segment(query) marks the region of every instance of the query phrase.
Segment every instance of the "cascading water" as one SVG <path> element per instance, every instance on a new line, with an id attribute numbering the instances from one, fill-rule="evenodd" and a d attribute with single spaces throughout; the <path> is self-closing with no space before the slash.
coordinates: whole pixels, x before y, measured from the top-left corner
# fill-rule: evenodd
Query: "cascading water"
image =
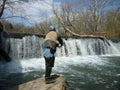
<path id="1" fill-rule="evenodd" d="M 115 45 L 115 43 L 111 41 L 110 40 L 106 41 L 99 39 L 69 39 L 65 40 L 64 38 L 64 46 L 61 48 L 60 49 L 58 48 L 56 55 L 58 57 L 65 56 L 69 56 L 86 55 L 102 55 L 111 54 L 109 55 L 116 54 L 120 54 L 120 50 L 119 45 L 120 47 L 119 43 Z M 10 49 L 9 48 L 9 52 L 10 56 L 14 59 L 24 59 L 28 58 L 26 59 L 35 58 L 39 58 L 43 57 L 42 54 L 42 48 L 43 38 L 40 38 L 36 36 L 26 36 L 28 37 L 24 37 L 21 39 L 14 39 L 12 38 L 7 40 L 6 46 L 7 44 Z"/>
<path id="2" fill-rule="evenodd" d="M 67 75 L 70 80 L 71 80 L 70 84 L 72 85 L 72 84 L 78 88 L 79 88 L 80 85 L 84 85 L 85 83 L 78 81 L 78 87 L 77 85 L 72 83 L 72 78 L 77 76 L 77 78 L 91 77 L 87 79 L 90 81 L 91 80 L 96 81 L 93 83 L 104 83 L 100 77 L 98 78 L 96 78 L 94 74 L 88 73 L 85 72 L 91 70 L 90 69 L 94 70 L 101 72 L 104 71 L 101 67 L 106 67 L 110 65 L 110 66 L 113 65 L 107 61 L 111 60 L 110 59 L 105 57 L 105 56 L 110 57 L 114 57 L 114 56 L 118 58 L 117 60 L 119 59 L 120 53 L 120 42 L 114 42 L 110 40 L 106 40 L 89 38 L 85 38 L 75 39 L 69 38 L 66 40 L 67 39 L 63 39 L 64 41 L 64 46 L 63 44 L 62 48 L 57 48 L 55 66 L 52 72 L 56 72 L 65 75 Z M 5 43 L 5 48 L 9 54 L 12 58 L 12 62 L 6 63 L 2 61 L 0 61 L 0 78 L 2 78 L 10 75 L 11 74 L 19 73 L 23 73 L 35 71 L 44 71 L 44 59 L 42 55 L 42 44 L 44 41 L 44 39 L 33 35 L 34 36 L 26 36 L 20 39 L 12 38 L 7 39 Z M 109 74 L 110 75 L 114 74 L 111 72 L 105 72 L 105 75 Z M 86 70 L 88 67 L 89 69 L 89 70 Z M 73 90 L 75 89 L 72 88 L 70 89 Z M 101 79 L 100 81 L 97 79 Z M 79 90 L 80 89 L 76 89 L 75 90 Z M 118 76 L 120 75 L 118 74 L 117 74 Z M 110 87 L 109 85 L 108 88 Z"/>
<path id="3" fill-rule="evenodd" d="M 120 53 L 120 41 L 119 43 L 115 43 L 111 41 L 110 40 L 106 41 L 99 39 L 74 39 L 70 38 L 66 40 L 64 38 L 64 46 L 63 44 L 62 48 L 58 48 L 56 53 L 56 57 L 67 57 L 65 58 L 70 57 L 82 56 L 95 55 L 119 55 Z M 21 39 L 11 38 L 7 39 L 5 45 L 6 46 L 6 50 L 10 50 L 8 51 L 7 51 L 14 61 L 15 62 L 17 63 L 17 59 L 20 63 L 24 63 L 26 62 L 28 66 L 32 65 L 31 63 L 33 63 L 31 59 L 38 58 L 43 58 L 42 53 L 42 44 L 44 40 L 45 39 L 35 36 L 26 36 Z M 13 65 L 13 64 L 11 65 L 9 62 L 10 67 L 8 68 L 12 68 L 11 67 L 15 68 L 17 67 L 14 67 L 18 65 Z M 5 64 L 4 67 L 9 67 L 8 66 L 8 63 L 7 66 Z M 15 71 L 10 71 L 15 73 L 16 69 Z M 18 64 L 19 68 L 20 66 Z M 24 66 L 23 66 L 21 67 L 26 67 Z M 28 60 L 29 60 L 29 61 L 25 61 Z M 8 72 L 10 72 L 9 70 Z M 19 72 L 19 69 L 18 70 Z M 24 69 L 23 70 L 24 72 Z M 31 60 L 31 62 L 30 61 Z"/>

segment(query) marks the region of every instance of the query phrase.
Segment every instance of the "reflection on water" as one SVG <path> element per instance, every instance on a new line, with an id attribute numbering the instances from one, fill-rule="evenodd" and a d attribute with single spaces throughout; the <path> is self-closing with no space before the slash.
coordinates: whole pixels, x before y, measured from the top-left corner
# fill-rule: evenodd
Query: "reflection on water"
<path id="1" fill-rule="evenodd" d="M 69 86 L 69 90 L 120 90 L 120 56 L 89 56 L 83 57 L 77 56 L 79 57 L 69 58 L 71 57 L 65 58 L 67 57 L 58 58 L 56 59 L 55 66 L 53 69 L 53 73 L 56 73 L 64 75 L 68 82 Z M 38 66 L 38 69 L 31 71 L 33 72 L 28 72 L 21 74 L 11 74 L 6 78 L 1 78 L 0 81 L 0 87 L 11 86 L 17 85 L 28 81 L 33 80 L 40 77 L 43 77 L 44 71 L 44 64 L 43 62 L 42 67 Z M 29 66 L 28 68 L 30 68 Z"/>

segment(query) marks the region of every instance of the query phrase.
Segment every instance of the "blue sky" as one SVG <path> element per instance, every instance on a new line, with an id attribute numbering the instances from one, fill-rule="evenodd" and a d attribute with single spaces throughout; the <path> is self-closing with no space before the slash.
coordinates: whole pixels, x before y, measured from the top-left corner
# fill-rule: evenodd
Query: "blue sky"
<path id="1" fill-rule="evenodd" d="M 25 23 L 27 25 L 37 24 L 53 16 L 52 10 L 52 6 L 51 6 L 54 1 L 52 0 L 45 0 L 45 2 L 44 2 L 40 0 L 26 0 L 28 1 L 19 3 L 17 2 L 12 5 L 11 5 L 13 9 L 11 9 L 6 3 L 6 8 L 4 12 L 4 14 L 2 18 L 5 18 L 7 20 L 11 21 L 13 23 L 23 23 L 23 24 Z M 13 18 L 6 18 L 8 17 L 10 16 L 16 16 Z M 59 5 L 60 2 L 54 2 Z M 20 18 L 17 16 L 23 17 L 25 18 Z M 13 1 L 15 0 L 10 0 Z"/>
<path id="2" fill-rule="evenodd" d="M 3 18 L 5 18 L 10 21 L 13 23 L 23 23 L 23 24 L 25 23 L 27 25 L 32 25 L 33 23 L 33 25 L 41 22 L 53 16 L 52 9 L 52 5 L 53 3 L 56 4 L 56 5 L 59 9 L 59 6 L 61 2 L 61 1 L 63 2 L 67 1 L 72 2 L 78 1 L 80 0 L 44 0 L 44 2 L 41 0 L 22 0 L 20 1 L 25 1 L 20 3 L 17 2 L 12 5 L 11 5 L 13 9 L 9 8 L 10 7 L 6 5 L 6 8 L 8 9 L 5 9 Z M 14 15 L 12 16 L 19 16 L 24 17 L 27 19 L 17 17 L 11 18 L 6 18 L 7 17 Z M 9 0 L 12 1 L 16 1 L 14 0 Z"/>
<path id="3" fill-rule="evenodd" d="M 79 0 L 52 0 L 55 2 L 62 2 L 60 1 L 65 2 L 72 2 L 81 1 Z"/>
<path id="4" fill-rule="evenodd" d="M 40 0 L 22 0 L 27 2 L 25 2 L 17 3 L 17 2 L 13 5 L 11 6 L 15 9 L 8 8 L 7 4 L 6 7 L 8 9 L 5 9 L 3 18 L 6 18 L 6 16 L 12 16 L 10 15 L 17 16 L 21 16 L 27 18 L 25 19 L 21 18 L 23 19 L 16 17 L 12 18 L 8 18 L 5 20 L 9 20 L 13 22 L 14 23 L 23 23 L 23 24 L 25 23 L 27 25 L 37 24 L 47 19 L 48 19 L 53 16 L 52 10 L 52 6 L 51 6 L 53 3 L 56 4 L 57 8 L 59 8 L 59 6 L 61 2 L 61 1 L 63 2 L 68 1 L 73 3 L 74 2 L 83 1 L 85 0 L 45 0 L 45 2 L 44 2 Z M 118 3 L 116 4 L 120 5 L 120 0 L 114 0 L 114 4 L 115 3 Z M 14 1 L 16 0 L 12 0 L 10 1 Z M 113 1 L 113 0 L 110 0 L 112 1 Z"/>

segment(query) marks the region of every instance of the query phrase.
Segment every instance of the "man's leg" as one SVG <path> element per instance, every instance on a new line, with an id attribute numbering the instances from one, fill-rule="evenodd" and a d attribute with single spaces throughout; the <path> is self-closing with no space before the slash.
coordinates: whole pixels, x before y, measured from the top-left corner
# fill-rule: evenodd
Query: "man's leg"
<path id="1" fill-rule="evenodd" d="M 51 74 L 52 70 L 52 67 L 46 67 L 45 76 L 45 80 L 46 84 L 53 83 L 55 82 L 52 78 L 50 74 Z"/>
<path id="2" fill-rule="evenodd" d="M 45 58 L 46 67 L 45 70 L 45 78 L 46 84 L 52 83 L 55 82 L 51 76 L 52 68 L 54 65 L 53 63 L 54 61 L 52 57 L 48 58 Z"/>
<path id="3" fill-rule="evenodd" d="M 45 71 L 46 69 L 45 73 L 45 77 L 50 77 L 52 71 L 52 67 L 50 67 L 46 66 L 46 67 Z"/>

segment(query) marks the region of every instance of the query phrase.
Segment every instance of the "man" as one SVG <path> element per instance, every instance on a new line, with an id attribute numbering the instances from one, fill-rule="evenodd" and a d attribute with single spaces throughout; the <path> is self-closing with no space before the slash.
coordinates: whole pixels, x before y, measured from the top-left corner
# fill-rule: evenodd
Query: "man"
<path id="1" fill-rule="evenodd" d="M 54 67 L 55 56 L 54 55 L 56 51 L 57 46 L 58 47 L 62 47 L 63 43 L 63 41 L 60 35 L 58 35 L 56 31 L 56 27 L 54 26 L 50 26 L 49 31 L 45 37 L 45 40 L 42 47 L 43 47 L 43 54 L 45 61 L 46 66 L 45 73 L 45 80 L 46 84 L 53 83 L 55 81 L 52 77 L 51 75 L 52 69 L 52 67 Z"/>
<path id="2" fill-rule="evenodd" d="M 3 26 L 1 22 L 0 23 L 0 56 L 2 56 L 5 60 L 6 61 L 8 62 L 12 60 L 11 59 L 4 49 L 3 48 L 2 37 L 3 39 Z"/>

